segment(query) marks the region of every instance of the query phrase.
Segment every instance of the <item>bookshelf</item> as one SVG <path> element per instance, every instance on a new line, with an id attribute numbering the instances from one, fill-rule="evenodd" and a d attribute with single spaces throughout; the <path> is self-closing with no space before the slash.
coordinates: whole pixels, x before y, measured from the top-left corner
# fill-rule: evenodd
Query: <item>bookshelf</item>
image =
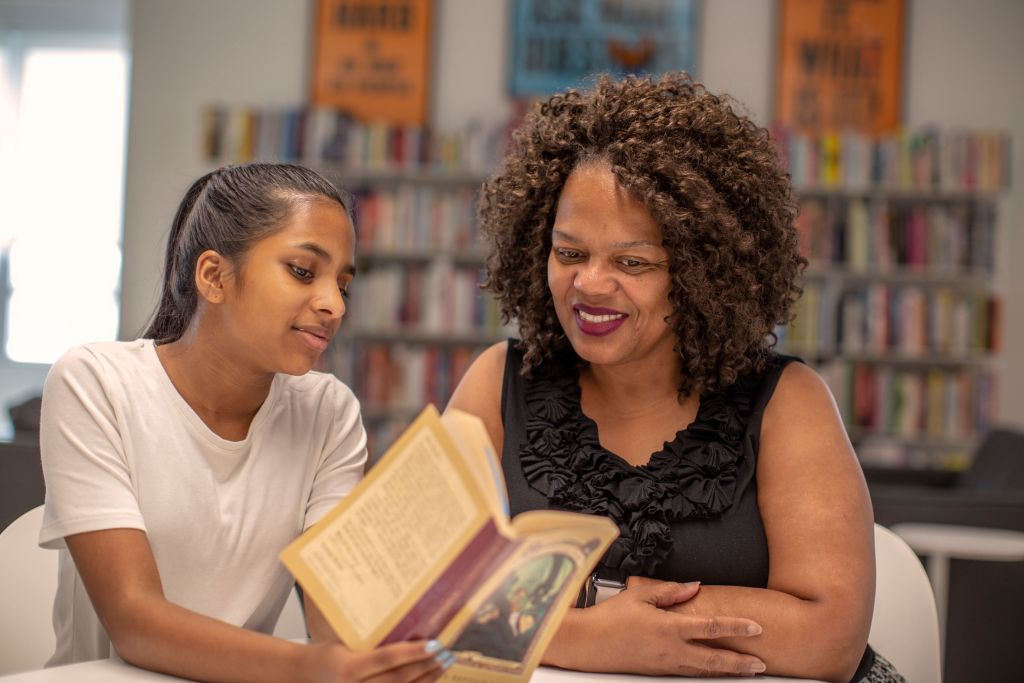
<path id="1" fill-rule="evenodd" d="M 344 169 L 320 166 L 322 173 L 353 193 L 358 231 L 357 264 L 359 275 L 353 287 L 345 325 L 329 359 L 329 369 L 348 383 L 360 398 L 373 454 L 380 454 L 427 402 L 443 408 L 468 365 L 481 350 L 511 334 L 502 325 L 496 302 L 478 288 L 484 273 L 484 254 L 480 246 L 475 213 L 476 193 L 484 179 L 483 173 L 443 170 L 387 175 L 354 174 Z"/>
<path id="2" fill-rule="evenodd" d="M 799 193 L 801 251 L 809 260 L 793 322 L 778 332 L 781 350 L 801 356 L 816 366 L 830 384 L 856 450 L 865 467 L 924 470 L 960 470 L 969 466 L 971 454 L 996 417 L 1002 305 L 996 279 L 1000 195 L 1009 179 L 1009 139 L 998 133 L 936 130 L 928 128 L 874 140 L 854 135 L 803 136 L 776 130 L 776 139 Z"/>

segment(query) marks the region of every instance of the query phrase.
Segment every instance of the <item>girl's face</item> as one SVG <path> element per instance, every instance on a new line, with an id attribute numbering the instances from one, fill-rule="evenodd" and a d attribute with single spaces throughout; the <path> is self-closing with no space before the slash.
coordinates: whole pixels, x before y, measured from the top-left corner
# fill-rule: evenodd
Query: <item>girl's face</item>
<path id="1" fill-rule="evenodd" d="M 548 282 L 560 324 L 577 354 L 594 365 L 619 365 L 640 360 L 672 358 L 675 336 L 665 319 L 673 313 L 668 297 L 670 285 L 667 250 L 663 247 L 660 226 L 644 205 L 631 197 L 617 182 L 606 162 L 594 162 L 579 167 L 570 174 L 564 186 L 557 206 L 548 261 Z"/>
<path id="2" fill-rule="evenodd" d="M 218 306 L 223 329 L 238 357 L 251 365 L 255 372 L 281 372 L 294 375 L 304 374 L 312 368 L 336 332 L 346 309 L 347 291 L 354 277 L 354 229 L 347 215 L 337 204 L 324 200 L 299 202 L 283 228 L 253 244 L 245 256 L 241 271 L 237 267 L 224 284 L 223 305 Z"/>

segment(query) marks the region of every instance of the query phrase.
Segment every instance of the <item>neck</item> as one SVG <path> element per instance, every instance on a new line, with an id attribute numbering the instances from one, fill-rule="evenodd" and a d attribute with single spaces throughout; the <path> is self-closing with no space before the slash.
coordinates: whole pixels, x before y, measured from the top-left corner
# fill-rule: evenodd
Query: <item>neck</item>
<path id="1" fill-rule="evenodd" d="M 613 407 L 616 412 L 624 416 L 649 413 L 651 406 L 673 405 L 678 402 L 679 366 L 678 357 L 673 353 L 672 358 L 661 359 L 657 362 L 632 363 L 612 366 L 591 364 L 584 369 L 580 377 L 581 385 L 587 385 L 591 397 L 606 406 Z"/>
<path id="2" fill-rule="evenodd" d="M 234 353 L 217 343 L 219 336 L 204 330 L 199 325 L 199 329 L 190 329 L 180 340 L 157 347 L 157 354 L 170 379 L 179 393 L 196 413 L 209 423 L 211 419 L 228 421 L 251 420 L 268 396 L 274 373 L 256 372 Z"/>

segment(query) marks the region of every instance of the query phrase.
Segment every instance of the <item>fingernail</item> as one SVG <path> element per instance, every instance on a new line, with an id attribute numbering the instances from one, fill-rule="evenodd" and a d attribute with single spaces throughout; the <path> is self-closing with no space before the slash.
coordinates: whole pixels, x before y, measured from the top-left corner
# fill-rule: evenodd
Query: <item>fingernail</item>
<path id="1" fill-rule="evenodd" d="M 757 635 L 761 634 L 763 630 L 761 626 L 757 624 L 747 624 L 746 631 L 747 635 Z"/>
<path id="2" fill-rule="evenodd" d="M 434 660 L 444 669 L 449 668 L 455 661 L 455 655 L 449 650 L 445 649 L 435 655 Z"/>
<path id="3" fill-rule="evenodd" d="M 766 669 L 766 665 L 762 662 L 757 662 L 750 665 L 749 670 L 752 674 L 758 674 L 764 672 Z"/>
<path id="4" fill-rule="evenodd" d="M 445 660 L 446 661 L 441 662 L 441 666 L 442 670 L 447 670 L 457 661 L 453 654 L 450 658 Z"/>
<path id="5" fill-rule="evenodd" d="M 443 647 L 440 641 L 435 639 L 432 639 L 425 644 L 425 650 L 427 654 L 433 654 L 439 652 Z"/>
<path id="6" fill-rule="evenodd" d="M 695 587 L 699 587 L 701 583 L 700 581 L 690 581 L 692 582 L 687 582 L 683 584 L 684 586 L 688 588 Z"/>

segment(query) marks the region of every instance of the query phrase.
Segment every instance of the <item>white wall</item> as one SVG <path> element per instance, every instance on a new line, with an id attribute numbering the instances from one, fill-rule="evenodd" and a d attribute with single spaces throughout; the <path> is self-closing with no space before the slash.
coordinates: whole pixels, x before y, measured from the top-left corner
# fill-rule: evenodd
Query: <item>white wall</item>
<path id="1" fill-rule="evenodd" d="M 307 27 L 311 24 L 310 4 L 303 0 L 134 0 L 132 11 L 132 77 L 126 188 L 123 288 L 120 337 L 132 338 L 140 332 L 158 299 L 163 245 L 178 202 L 191 182 L 206 170 L 200 147 L 202 109 L 210 104 L 283 105 L 301 103 L 307 91 Z"/>
<path id="2" fill-rule="evenodd" d="M 306 92 L 310 6 L 306 0 L 134 0 L 131 130 L 129 139 L 122 337 L 132 337 L 143 325 L 157 297 L 162 243 L 178 200 L 190 181 L 204 170 L 199 151 L 199 118 L 202 107 L 211 102 L 263 104 L 298 103 Z M 926 123 L 1009 130 L 1014 137 L 1016 178 L 1024 174 L 1024 81 L 1018 71 L 1024 63 L 1024 3 L 1016 0 L 931 0 L 908 3 L 905 119 L 911 126 Z M 438 127 L 457 127 L 470 118 L 492 118 L 504 113 L 505 54 L 508 36 L 507 0 L 437 0 L 433 114 Z M 716 0 L 703 4 L 699 73 L 712 90 L 727 92 L 742 102 L 753 119 L 765 124 L 771 120 L 774 81 L 776 8 L 774 0 Z M 1024 237 L 1013 221 L 1024 215 L 1021 181 L 1017 180 L 1006 202 L 1000 279 L 1006 295 L 1005 356 L 1001 407 L 1002 419 L 1024 425 L 1024 309 L 1009 303 L 1024 296 L 1024 269 L 1011 266 L 1024 258 Z"/>

